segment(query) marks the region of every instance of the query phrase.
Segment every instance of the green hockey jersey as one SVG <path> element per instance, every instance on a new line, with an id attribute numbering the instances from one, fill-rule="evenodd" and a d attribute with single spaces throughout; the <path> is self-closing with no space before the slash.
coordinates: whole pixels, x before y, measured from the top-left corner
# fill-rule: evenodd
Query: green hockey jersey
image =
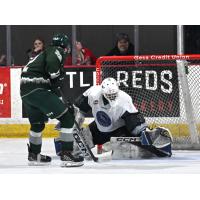
<path id="1" fill-rule="evenodd" d="M 23 68 L 21 76 L 20 89 L 21 97 L 26 96 L 31 93 L 39 89 L 51 89 L 50 80 L 56 78 L 64 72 L 63 68 L 66 55 L 64 51 L 61 47 L 51 46 L 45 50 L 29 61 L 27 65 Z"/>

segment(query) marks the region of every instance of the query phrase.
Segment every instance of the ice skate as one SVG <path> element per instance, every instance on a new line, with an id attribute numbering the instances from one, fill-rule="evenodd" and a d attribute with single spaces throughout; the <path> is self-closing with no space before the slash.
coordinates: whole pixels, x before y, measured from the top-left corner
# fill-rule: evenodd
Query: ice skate
<path id="1" fill-rule="evenodd" d="M 27 144 L 28 148 L 28 153 L 29 151 L 28 156 L 28 161 L 29 161 L 28 165 L 32 166 L 36 166 L 49 165 L 51 162 L 51 157 L 44 155 L 40 154 L 36 154 L 32 152 L 31 151 L 29 144 Z"/>
<path id="2" fill-rule="evenodd" d="M 68 151 L 64 151 L 62 152 L 61 153 L 60 158 L 62 162 L 61 165 L 61 167 L 78 167 L 83 165 L 84 164 L 83 160 L 84 162 L 84 158 L 81 156 L 76 156 L 72 155 L 72 153 Z"/>

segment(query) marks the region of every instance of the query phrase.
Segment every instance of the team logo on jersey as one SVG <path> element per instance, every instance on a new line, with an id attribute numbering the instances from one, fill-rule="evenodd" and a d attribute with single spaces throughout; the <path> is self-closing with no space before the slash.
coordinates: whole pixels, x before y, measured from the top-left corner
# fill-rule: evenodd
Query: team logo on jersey
<path id="1" fill-rule="evenodd" d="M 102 111 L 98 111 L 96 114 L 96 118 L 99 124 L 104 127 L 107 127 L 111 125 L 111 120 L 109 116 L 104 112 Z"/>
<path id="2" fill-rule="evenodd" d="M 93 104 L 95 105 L 98 104 L 99 101 L 98 100 L 94 100 Z"/>
<path id="3" fill-rule="evenodd" d="M 58 58 L 60 61 L 61 63 L 62 59 L 62 56 L 58 50 L 56 50 L 55 53 Z"/>
<path id="4" fill-rule="evenodd" d="M 53 114 L 55 113 L 51 112 L 46 114 L 48 118 L 49 117 L 53 116 Z"/>

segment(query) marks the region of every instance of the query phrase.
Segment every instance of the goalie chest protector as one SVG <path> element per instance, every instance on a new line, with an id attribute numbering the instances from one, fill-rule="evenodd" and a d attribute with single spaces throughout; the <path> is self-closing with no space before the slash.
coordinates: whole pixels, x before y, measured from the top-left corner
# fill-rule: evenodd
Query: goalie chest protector
<path id="1" fill-rule="evenodd" d="M 102 132 L 111 132 L 125 125 L 124 121 L 121 117 L 126 111 L 130 113 L 134 113 L 138 112 L 138 111 L 133 104 L 132 101 L 131 97 L 126 93 L 120 90 L 119 91 L 118 96 L 114 102 L 105 104 L 101 90 L 101 86 L 93 86 L 87 90 L 83 95 L 87 97 L 88 97 L 88 103 L 92 109 L 92 112 L 96 122 L 98 129 Z"/>

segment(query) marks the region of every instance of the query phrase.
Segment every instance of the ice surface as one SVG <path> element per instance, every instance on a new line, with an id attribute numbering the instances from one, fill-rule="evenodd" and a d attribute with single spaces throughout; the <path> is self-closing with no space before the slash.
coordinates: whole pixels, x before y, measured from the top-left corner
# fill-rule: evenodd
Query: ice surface
<path id="1" fill-rule="evenodd" d="M 174 174 L 187 173 L 200 173 L 200 151 L 173 151 L 173 158 L 164 158 L 136 160 L 106 160 L 100 163 L 95 163 L 92 161 L 85 161 L 85 165 L 81 167 L 71 168 L 61 168 L 59 158 L 55 154 L 53 139 L 43 139 L 43 144 L 42 153 L 52 156 L 53 160 L 50 166 L 28 166 L 27 161 L 27 139 L 0 139 L 0 174 L 131 174 L 140 173 L 144 174 L 149 173 L 158 173 L 163 174 L 170 173 Z"/>

